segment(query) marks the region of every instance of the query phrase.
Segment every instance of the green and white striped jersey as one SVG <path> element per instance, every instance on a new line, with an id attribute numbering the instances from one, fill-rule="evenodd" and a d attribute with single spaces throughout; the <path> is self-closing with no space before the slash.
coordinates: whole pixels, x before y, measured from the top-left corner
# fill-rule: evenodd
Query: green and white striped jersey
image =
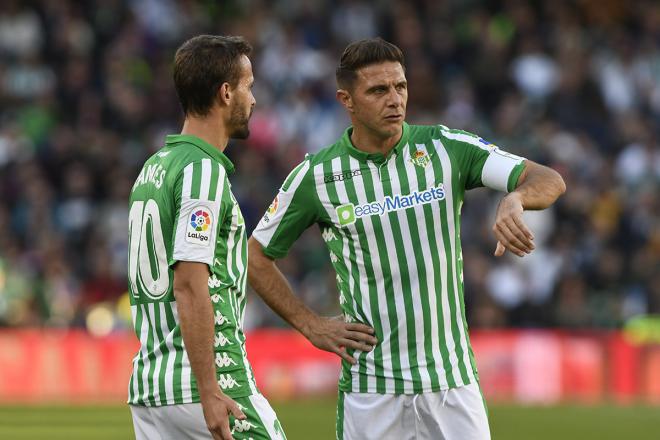
<path id="1" fill-rule="evenodd" d="M 504 191 L 513 190 L 524 167 L 523 158 L 506 153 L 475 135 L 441 126 L 411 126 L 404 124 L 402 138 L 388 155 L 366 153 L 355 148 L 350 141 L 351 127 L 338 142 L 314 155 L 309 155 L 290 174 L 253 234 L 263 247 L 264 253 L 273 258 L 282 258 L 304 230 L 315 222 L 319 225 L 336 273 L 341 306 L 346 319 L 365 323 L 373 327 L 379 342 L 371 352 L 355 352 L 358 362 L 354 367 L 343 361 L 339 387 L 342 391 L 407 394 L 438 391 L 471 383 L 478 378 L 468 335 L 463 298 L 463 266 L 460 239 L 460 213 L 466 189 L 485 186 Z"/>
<path id="2" fill-rule="evenodd" d="M 167 137 L 165 146 L 147 160 L 134 185 L 130 196 L 129 227 L 129 289 L 133 322 L 141 347 L 133 361 L 133 370 L 129 385 L 129 404 L 152 406 L 199 402 L 199 394 L 181 334 L 173 288 L 173 265 L 178 261 L 200 262 L 209 265 L 209 292 L 215 315 L 215 361 L 218 382 L 223 392 L 232 397 L 241 397 L 258 393 L 246 355 L 242 327 L 244 317 L 247 264 L 247 243 L 244 221 L 226 175 L 233 171 L 233 166 L 223 153 L 195 136 L 172 135 Z"/>

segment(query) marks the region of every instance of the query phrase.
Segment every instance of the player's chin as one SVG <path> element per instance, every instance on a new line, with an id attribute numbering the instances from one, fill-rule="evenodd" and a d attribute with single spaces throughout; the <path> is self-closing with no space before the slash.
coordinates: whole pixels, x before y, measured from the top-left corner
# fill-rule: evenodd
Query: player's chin
<path id="1" fill-rule="evenodd" d="M 245 126 L 238 128 L 233 132 L 232 133 L 230 137 L 234 139 L 246 139 L 249 137 L 250 133 L 249 126 L 248 128 L 247 123 Z"/>

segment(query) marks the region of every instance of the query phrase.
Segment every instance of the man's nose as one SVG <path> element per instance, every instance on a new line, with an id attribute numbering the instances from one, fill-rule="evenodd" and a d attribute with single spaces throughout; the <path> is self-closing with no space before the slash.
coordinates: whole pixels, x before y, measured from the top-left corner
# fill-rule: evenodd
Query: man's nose
<path id="1" fill-rule="evenodd" d="M 397 89 L 393 87 L 389 89 L 388 96 L 388 105 L 397 107 L 401 105 L 402 101 L 402 97 L 400 95 L 396 90 Z"/>

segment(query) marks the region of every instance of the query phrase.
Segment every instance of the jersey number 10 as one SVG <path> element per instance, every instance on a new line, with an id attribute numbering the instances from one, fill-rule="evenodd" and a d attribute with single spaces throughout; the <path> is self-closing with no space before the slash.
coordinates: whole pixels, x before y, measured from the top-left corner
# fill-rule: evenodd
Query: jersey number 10
<path id="1" fill-rule="evenodd" d="M 128 265 L 130 288 L 134 297 L 138 298 L 142 290 L 150 299 L 159 299 L 167 293 L 169 286 L 169 277 L 167 259 L 158 206 L 152 198 L 146 201 L 135 201 L 130 208 L 129 217 L 129 252 Z"/>

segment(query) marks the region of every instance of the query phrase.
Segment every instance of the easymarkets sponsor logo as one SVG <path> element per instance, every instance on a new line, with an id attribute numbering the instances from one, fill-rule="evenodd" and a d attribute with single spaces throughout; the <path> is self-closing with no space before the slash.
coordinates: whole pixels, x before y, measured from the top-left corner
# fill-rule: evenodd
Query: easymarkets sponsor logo
<path id="1" fill-rule="evenodd" d="M 400 210 L 422 205 L 445 199 L 445 192 L 444 187 L 441 183 L 439 186 L 423 191 L 416 191 L 408 195 L 403 195 L 387 196 L 382 200 L 376 201 L 369 203 L 358 205 L 351 203 L 346 204 L 336 207 L 336 211 L 340 226 L 346 226 L 355 223 L 357 219 L 364 217 L 376 215 L 381 216 L 388 213 Z"/>

